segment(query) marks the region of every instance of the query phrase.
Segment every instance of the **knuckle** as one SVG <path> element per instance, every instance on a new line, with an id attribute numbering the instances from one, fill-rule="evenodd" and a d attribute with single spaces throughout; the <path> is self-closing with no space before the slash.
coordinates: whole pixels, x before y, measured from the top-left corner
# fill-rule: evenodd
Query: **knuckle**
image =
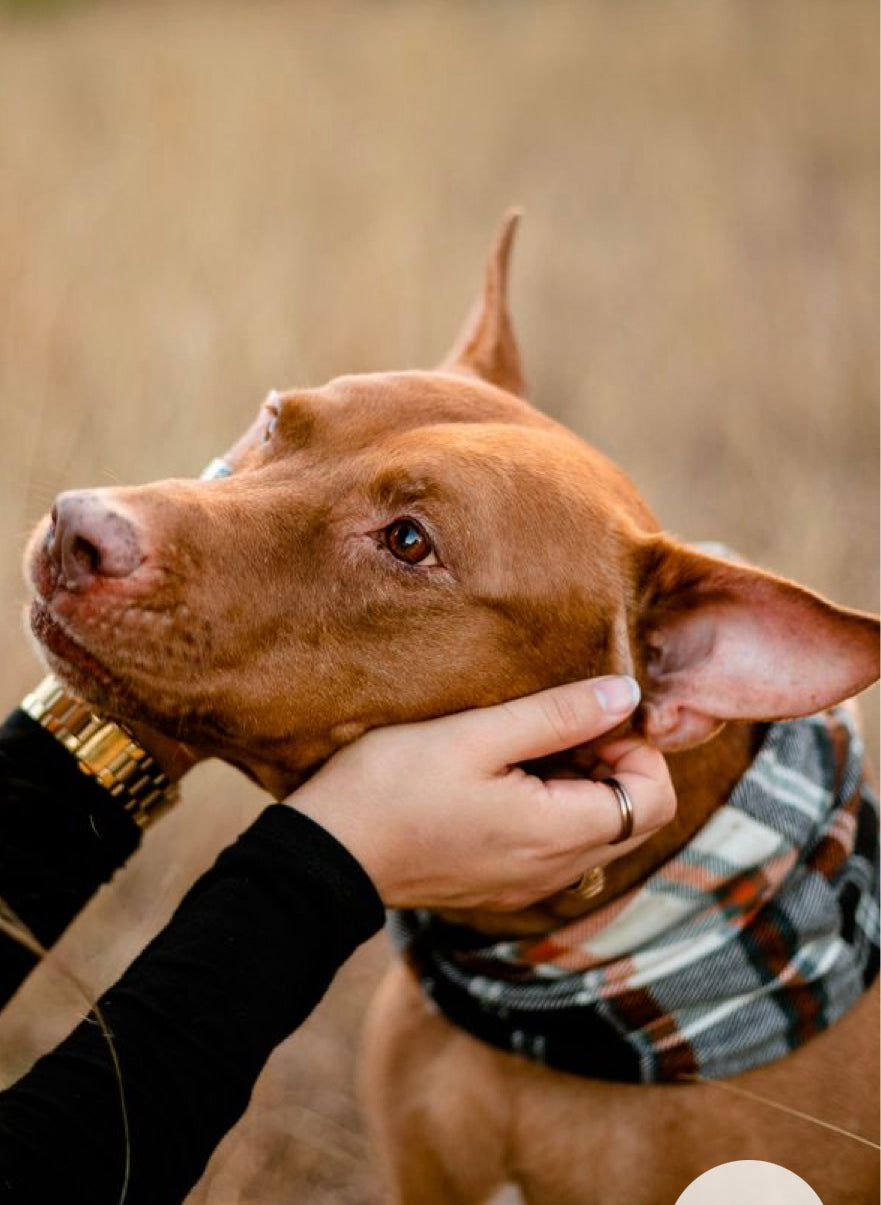
<path id="1" fill-rule="evenodd" d="M 570 697 L 564 693 L 557 692 L 547 697 L 543 702 L 543 711 L 548 724 L 555 736 L 562 742 L 573 743 L 579 739 L 580 727 L 578 713 Z"/>
<path id="2" fill-rule="evenodd" d="M 668 777 L 657 793 L 653 810 L 654 826 L 659 827 L 665 825 L 674 819 L 677 809 L 677 800 L 673 786 Z"/>
<path id="3" fill-rule="evenodd" d="M 676 795 L 671 784 L 665 796 L 666 805 L 664 812 L 664 823 L 668 823 L 674 819 L 677 813 L 677 807 L 678 803 Z"/>

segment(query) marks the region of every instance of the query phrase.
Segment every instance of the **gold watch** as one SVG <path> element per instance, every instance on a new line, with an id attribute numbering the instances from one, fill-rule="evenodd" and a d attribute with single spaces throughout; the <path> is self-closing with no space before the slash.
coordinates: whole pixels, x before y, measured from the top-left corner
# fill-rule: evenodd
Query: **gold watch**
<path id="1" fill-rule="evenodd" d="M 123 727 L 97 714 L 88 703 L 69 693 L 54 676 L 49 675 L 22 701 L 21 708 L 61 743 L 74 757 L 81 771 L 97 780 L 143 830 L 178 799 L 179 791 L 155 760 Z"/>

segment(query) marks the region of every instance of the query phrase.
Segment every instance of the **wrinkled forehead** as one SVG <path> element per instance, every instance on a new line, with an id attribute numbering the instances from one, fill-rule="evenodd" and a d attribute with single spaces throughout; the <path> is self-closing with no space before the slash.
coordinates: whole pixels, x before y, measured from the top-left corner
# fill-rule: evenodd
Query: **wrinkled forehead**
<path id="1" fill-rule="evenodd" d="M 358 457 L 368 468 L 380 489 L 390 490 L 395 482 L 405 481 L 428 496 L 456 496 L 475 511 L 507 504 L 580 504 L 589 488 L 585 445 L 578 449 L 565 432 L 521 428 L 516 425 L 491 421 L 460 423 L 441 420 L 387 434 Z"/>
<path id="2" fill-rule="evenodd" d="M 340 378 L 316 392 L 314 405 L 324 406 L 312 434 L 324 426 L 339 452 L 372 453 L 371 463 L 382 466 L 382 481 L 407 478 L 442 493 L 446 485 L 473 507 L 495 502 L 514 509 L 519 522 L 525 507 L 536 506 L 541 510 L 606 523 L 616 515 L 641 527 L 655 528 L 656 522 L 632 482 L 620 468 L 579 437 L 519 398 L 475 379 L 472 383 L 447 374 L 417 372 Z"/>
<path id="3" fill-rule="evenodd" d="M 534 503 L 545 497 L 557 500 L 566 495 L 573 506 L 582 498 L 590 478 L 588 445 L 520 399 L 478 379 L 436 372 L 402 372 L 338 377 L 318 389 L 274 392 L 269 404 L 278 410 L 279 456 L 299 448 L 329 469 L 349 463 L 374 478 L 379 489 L 390 493 L 396 482 L 422 494 L 464 499 L 487 505 L 529 497 Z"/>
<path id="4" fill-rule="evenodd" d="M 510 423 L 438 424 L 404 432 L 381 449 L 364 454 L 372 495 L 389 515 L 404 512 L 428 521 L 430 530 L 439 537 L 441 557 L 465 584 L 488 598 L 564 597 L 575 585 L 601 605 L 617 597 L 618 568 L 627 552 L 642 504 L 637 494 L 606 460 L 563 430 L 522 429 Z"/>
<path id="5" fill-rule="evenodd" d="M 369 485 L 372 497 L 391 502 L 421 499 L 456 508 L 475 525 L 482 520 L 510 524 L 523 532 L 577 524 L 584 528 L 616 526 L 617 516 L 655 526 L 642 500 L 623 472 L 585 442 L 520 399 L 481 380 L 450 373 L 411 371 L 338 377 L 321 388 L 272 392 L 268 403 L 277 417 L 277 434 L 270 445 L 260 449 L 260 421 L 241 440 L 239 467 L 262 467 L 274 461 L 282 473 L 289 458 L 296 463 L 296 477 L 325 478 L 329 490 L 337 497 L 342 487 Z"/>
<path id="6" fill-rule="evenodd" d="M 315 435 L 334 436 L 353 448 L 405 430 L 438 423 L 509 423 L 534 427 L 548 427 L 551 421 L 521 399 L 478 379 L 450 373 L 409 371 L 405 372 L 350 375 L 336 378 L 318 389 L 277 391 L 274 400 L 291 419 L 298 413 L 312 421 Z"/>
<path id="7" fill-rule="evenodd" d="M 469 427 L 491 423 L 545 430 L 557 425 L 526 402 L 479 379 L 451 373 L 410 371 L 406 372 L 348 375 L 336 378 L 319 388 L 271 389 L 254 421 L 217 464 L 224 471 L 239 472 L 263 466 L 270 460 L 293 456 L 329 466 L 353 459 L 369 449 L 382 449 L 405 433 L 439 425 Z M 270 425 L 272 430 L 271 447 L 267 438 Z"/>

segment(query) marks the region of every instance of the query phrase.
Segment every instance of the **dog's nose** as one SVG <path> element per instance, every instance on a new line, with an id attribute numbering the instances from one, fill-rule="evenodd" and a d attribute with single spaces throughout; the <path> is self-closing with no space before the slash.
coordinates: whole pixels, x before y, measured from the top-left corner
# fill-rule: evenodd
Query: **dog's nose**
<path id="1" fill-rule="evenodd" d="M 60 583 L 69 590 L 83 589 L 91 579 L 101 577 L 122 578 L 133 572 L 143 559 L 137 532 L 131 520 L 113 508 L 112 501 L 104 496 L 102 491 L 67 491 L 58 497 L 51 511 L 52 524 L 46 536 L 47 553 L 58 571 Z"/>

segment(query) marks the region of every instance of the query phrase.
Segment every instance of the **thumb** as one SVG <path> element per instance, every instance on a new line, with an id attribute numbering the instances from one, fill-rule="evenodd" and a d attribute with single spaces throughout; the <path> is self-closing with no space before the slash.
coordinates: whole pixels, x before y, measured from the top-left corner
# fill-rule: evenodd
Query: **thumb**
<path id="1" fill-rule="evenodd" d="M 474 727 L 474 734 L 479 739 L 482 759 L 491 770 L 562 751 L 597 737 L 617 725 L 635 709 L 640 697 L 640 688 L 634 679 L 626 675 L 615 675 L 567 684 L 466 714 L 462 718 Z"/>

